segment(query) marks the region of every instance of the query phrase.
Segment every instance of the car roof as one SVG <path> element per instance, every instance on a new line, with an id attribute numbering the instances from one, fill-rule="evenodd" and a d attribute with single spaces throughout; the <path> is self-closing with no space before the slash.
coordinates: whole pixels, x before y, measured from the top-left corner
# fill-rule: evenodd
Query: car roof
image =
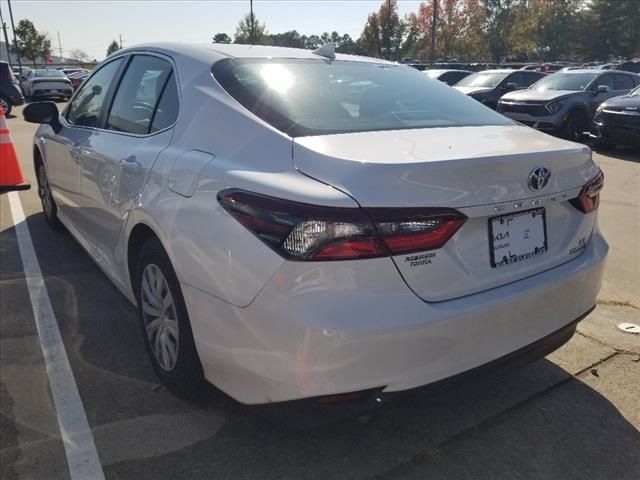
<path id="1" fill-rule="evenodd" d="M 522 70 L 516 69 L 489 69 L 485 70 L 479 71 L 473 73 L 480 73 L 478 74 L 487 73 L 509 73 L 522 72 Z"/>
<path id="2" fill-rule="evenodd" d="M 474 72 L 469 70 L 459 69 L 455 69 L 451 68 L 453 69 L 427 69 L 422 72 L 426 74 L 430 73 L 428 72 L 441 74 L 449 72 L 463 72 L 476 73 Z"/>
<path id="3" fill-rule="evenodd" d="M 143 50 L 174 55 L 180 55 L 212 64 L 225 58 L 248 59 L 261 58 L 306 59 L 323 60 L 322 56 L 316 55 L 310 50 L 282 47 L 255 45 L 229 44 L 195 44 L 164 42 L 156 42 L 135 45 L 119 51 L 118 54 Z M 344 60 L 369 63 L 392 64 L 396 63 L 383 60 L 367 57 L 336 53 L 336 60 Z"/>
<path id="4" fill-rule="evenodd" d="M 572 74 L 583 74 L 588 73 L 597 75 L 602 74 L 607 72 L 607 71 L 585 68 L 582 68 L 578 69 L 569 70 L 561 72 L 561 73 Z"/>

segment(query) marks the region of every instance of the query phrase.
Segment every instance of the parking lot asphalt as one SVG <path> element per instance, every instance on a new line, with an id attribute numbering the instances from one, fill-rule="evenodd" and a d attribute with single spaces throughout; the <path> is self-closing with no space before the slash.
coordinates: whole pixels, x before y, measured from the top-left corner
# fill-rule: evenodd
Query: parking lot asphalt
<path id="1" fill-rule="evenodd" d="M 639 479 L 640 469 L 640 336 L 621 332 L 616 326 L 623 321 L 640 323 L 640 152 L 617 150 L 606 154 L 593 154 L 607 176 L 600 209 L 600 225 L 612 247 L 597 309 L 580 324 L 573 340 L 547 358 L 517 370 L 505 370 L 439 391 L 416 390 L 384 406 L 371 423 L 351 419 L 298 431 L 258 415 L 211 388 L 194 401 L 181 400 L 159 385 L 148 361 L 134 310 L 68 233 L 51 232 L 44 220 L 35 188 L 19 194 L 40 267 L 95 443 L 104 476 L 109 479 L 468 479 Z M 0 197 L 0 477 L 4 479 L 70 479 L 57 415 L 52 398 L 7 195 Z M 25 175 L 35 185 L 30 141 L 36 126 L 24 122 L 18 107 L 8 122 Z"/>

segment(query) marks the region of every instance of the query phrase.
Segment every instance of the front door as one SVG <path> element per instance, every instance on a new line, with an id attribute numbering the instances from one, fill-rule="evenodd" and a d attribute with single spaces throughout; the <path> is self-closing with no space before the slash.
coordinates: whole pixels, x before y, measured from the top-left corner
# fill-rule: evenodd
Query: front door
<path id="1" fill-rule="evenodd" d="M 158 154 L 169 145 L 173 132 L 172 126 L 177 116 L 177 90 L 172 65 L 168 60 L 160 56 L 144 54 L 132 57 L 114 94 L 110 110 L 104 115 L 102 128 L 77 146 L 82 166 L 82 189 L 86 207 L 82 226 L 93 249 L 93 256 L 107 272 L 118 278 L 119 274 L 123 232 L 128 214 L 145 185 Z"/>

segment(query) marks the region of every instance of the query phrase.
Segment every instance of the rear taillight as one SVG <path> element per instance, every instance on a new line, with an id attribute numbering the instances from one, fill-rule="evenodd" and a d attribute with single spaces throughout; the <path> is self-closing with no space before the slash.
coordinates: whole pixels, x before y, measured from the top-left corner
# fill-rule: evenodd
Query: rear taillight
<path id="1" fill-rule="evenodd" d="M 600 171 L 597 176 L 584 185 L 578 196 L 570 201 L 573 206 L 585 214 L 593 211 L 598 208 L 600 199 L 599 194 L 603 187 L 604 183 L 604 175 L 602 171 Z"/>
<path id="2" fill-rule="evenodd" d="M 325 261 L 370 258 L 401 254 L 440 248 L 453 236 L 466 220 L 464 214 L 452 209 L 410 208 L 375 208 L 369 209 L 319 206 L 296 202 L 238 190 L 221 191 L 218 198 L 222 206 L 243 225 L 278 253 L 287 259 L 310 261 Z"/>

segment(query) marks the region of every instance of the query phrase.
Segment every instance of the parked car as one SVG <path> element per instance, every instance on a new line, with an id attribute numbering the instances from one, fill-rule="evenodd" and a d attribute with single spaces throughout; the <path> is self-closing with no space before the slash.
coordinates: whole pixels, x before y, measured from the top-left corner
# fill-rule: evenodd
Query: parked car
<path id="1" fill-rule="evenodd" d="M 584 132 L 589 130 L 591 121 L 596 109 L 603 101 L 616 96 L 624 95 L 640 83 L 640 76 L 632 73 L 609 70 L 582 69 L 556 73 L 541 80 L 528 89 L 507 94 L 499 102 L 498 111 L 509 117 L 522 123 L 540 130 L 561 135 L 568 139 L 579 140 L 583 137 Z"/>
<path id="2" fill-rule="evenodd" d="M 631 72 L 640 74 L 640 61 L 627 61 L 623 62 L 619 65 L 617 67 L 618 70 Z"/>
<path id="3" fill-rule="evenodd" d="M 466 70 L 442 69 L 434 69 L 432 70 L 425 70 L 424 73 L 431 78 L 437 79 L 451 86 L 455 85 L 457 83 L 464 78 L 474 73 L 474 72 Z"/>
<path id="4" fill-rule="evenodd" d="M 545 76 L 545 74 L 540 72 L 519 70 L 502 69 L 488 70 L 475 73 L 466 77 L 453 87 L 477 100 L 490 108 L 495 109 L 498 101 L 505 93 L 512 91 L 526 88 Z"/>
<path id="5" fill-rule="evenodd" d="M 595 304 L 608 247 L 596 223 L 598 200 L 603 177 L 588 148 L 526 128 L 413 69 L 375 59 L 276 47 L 237 45 L 196 46 L 163 43 L 136 46 L 116 52 L 93 71 L 61 115 L 53 102 L 33 103 L 23 110 L 26 121 L 42 124 L 34 134 L 34 160 L 45 219 L 54 228 L 66 227 L 129 300 L 136 304 L 151 363 L 164 383 L 177 393 L 194 389 L 205 378 L 242 403 L 256 404 L 307 398 L 312 402 L 369 401 L 523 355 L 539 357 L 565 343 Z"/>
<path id="6" fill-rule="evenodd" d="M 84 69 L 74 69 L 73 71 L 65 72 L 63 71 L 67 77 L 70 81 L 74 92 L 80 86 L 89 75 L 91 71 Z"/>
<path id="7" fill-rule="evenodd" d="M 25 81 L 30 71 L 32 70 L 28 67 L 22 66 L 22 69 L 18 66 L 14 66 L 12 69 L 14 75 L 17 79 L 21 81 Z"/>
<path id="8" fill-rule="evenodd" d="M 538 64 L 534 64 L 530 65 L 526 65 L 520 68 L 521 70 L 532 71 L 542 71 L 542 65 Z"/>
<path id="9" fill-rule="evenodd" d="M 14 106 L 21 105 L 24 103 L 24 98 L 17 79 L 7 63 L 8 62 L 0 61 L 0 106 L 6 115 L 10 114 Z"/>
<path id="10" fill-rule="evenodd" d="M 61 70 L 51 69 L 35 69 L 28 73 L 26 80 L 24 84 L 25 90 L 25 96 L 31 100 L 60 98 L 61 99 L 68 100 L 73 93 L 73 89 L 69 80 Z"/>
<path id="11" fill-rule="evenodd" d="M 640 86 L 627 95 L 616 97 L 606 101 L 599 106 L 594 116 L 591 137 L 595 139 L 597 148 L 610 148 L 618 144 L 625 145 L 640 146 Z"/>

